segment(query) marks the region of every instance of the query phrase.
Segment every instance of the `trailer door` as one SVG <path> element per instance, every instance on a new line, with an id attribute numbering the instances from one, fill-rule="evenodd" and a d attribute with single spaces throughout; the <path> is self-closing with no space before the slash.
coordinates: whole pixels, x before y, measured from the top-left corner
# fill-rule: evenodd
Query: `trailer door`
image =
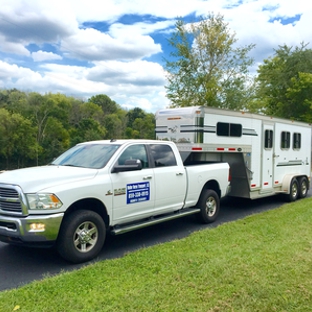
<path id="1" fill-rule="evenodd" d="M 263 144 L 262 171 L 262 189 L 271 189 L 273 186 L 273 166 L 274 156 L 273 158 L 274 152 L 274 125 L 272 124 L 264 124 L 263 135 Z"/>

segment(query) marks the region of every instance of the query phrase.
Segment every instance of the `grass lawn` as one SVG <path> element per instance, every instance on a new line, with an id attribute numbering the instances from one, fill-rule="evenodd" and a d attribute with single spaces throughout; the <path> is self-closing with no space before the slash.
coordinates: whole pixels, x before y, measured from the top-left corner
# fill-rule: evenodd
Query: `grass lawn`
<path id="1" fill-rule="evenodd" d="M 0 311 L 52 312 L 57 311 L 128 311 L 142 312 L 153 311 L 197 311 L 214 312 L 235 311 L 239 312 L 274 311 L 312 311 L 312 199 L 307 198 L 264 213 L 255 215 L 211 229 L 202 230 L 192 234 L 186 238 L 140 250 L 129 254 L 120 259 L 108 260 L 92 264 L 74 272 L 65 273 L 12 290 L 0 292 Z"/>

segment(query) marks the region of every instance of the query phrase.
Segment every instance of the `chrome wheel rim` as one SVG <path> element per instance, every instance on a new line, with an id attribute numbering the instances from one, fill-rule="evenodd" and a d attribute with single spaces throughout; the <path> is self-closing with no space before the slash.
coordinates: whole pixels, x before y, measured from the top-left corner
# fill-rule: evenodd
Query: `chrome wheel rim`
<path id="1" fill-rule="evenodd" d="M 75 248 L 80 252 L 83 253 L 89 252 L 92 248 L 93 249 L 97 242 L 99 234 L 98 230 L 94 223 L 89 221 L 87 221 L 80 224 L 75 231 L 73 239 Z"/>
<path id="2" fill-rule="evenodd" d="M 210 217 L 212 217 L 215 213 L 217 208 L 217 204 L 215 198 L 213 197 L 209 197 L 206 202 L 206 214 Z"/>
<path id="3" fill-rule="evenodd" d="M 306 181 L 303 181 L 301 185 L 301 192 L 303 196 L 305 196 L 307 192 L 307 185 Z"/>
<path id="4" fill-rule="evenodd" d="M 298 187 L 296 183 L 293 183 L 292 188 L 292 197 L 295 198 L 296 198 L 296 197 L 298 193 Z"/>

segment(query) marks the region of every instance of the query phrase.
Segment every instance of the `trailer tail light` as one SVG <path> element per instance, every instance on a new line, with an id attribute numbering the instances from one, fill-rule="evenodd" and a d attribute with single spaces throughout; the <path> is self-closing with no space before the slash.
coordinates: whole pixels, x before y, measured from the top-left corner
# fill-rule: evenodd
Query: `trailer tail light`
<path id="1" fill-rule="evenodd" d="M 203 149 L 200 147 L 192 147 L 192 150 L 195 151 L 200 151 Z"/>

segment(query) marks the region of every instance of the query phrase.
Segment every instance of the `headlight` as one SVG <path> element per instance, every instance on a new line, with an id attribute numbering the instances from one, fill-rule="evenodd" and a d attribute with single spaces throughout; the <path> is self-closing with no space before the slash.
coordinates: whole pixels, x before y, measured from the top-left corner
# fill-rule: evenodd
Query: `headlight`
<path id="1" fill-rule="evenodd" d="M 63 205 L 62 203 L 56 195 L 52 194 L 26 194 L 30 210 L 34 210 L 53 209 L 58 209 Z"/>

